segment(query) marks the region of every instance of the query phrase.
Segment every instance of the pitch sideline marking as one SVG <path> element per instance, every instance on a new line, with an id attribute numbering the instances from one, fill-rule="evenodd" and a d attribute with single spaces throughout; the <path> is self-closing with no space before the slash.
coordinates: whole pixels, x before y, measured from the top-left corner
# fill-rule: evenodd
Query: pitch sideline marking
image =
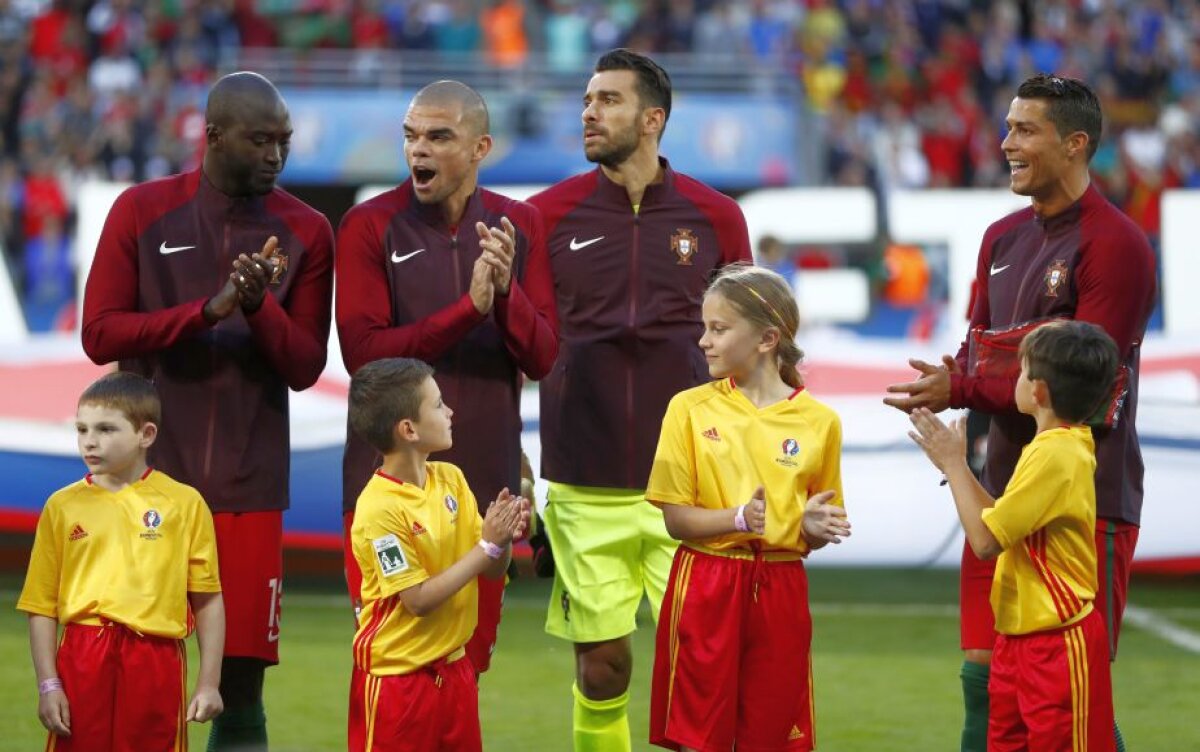
<path id="1" fill-rule="evenodd" d="M 1175 622 L 1153 610 L 1136 606 L 1132 604 L 1127 604 L 1124 615 L 1124 622 L 1131 624 L 1157 637 L 1162 640 L 1191 653 L 1200 654 L 1200 633 L 1187 628 Z"/>
<path id="2" fill-rule="evenodd" d="M 1124 621 L 1190 653 L 1200 654 L 1200 633 L 1187 628 L 1162 615 L 1164 612 L 1186 617 L 1195 616 L 1199 610 L 1191 608 L 1178 608 L 1150 609 L 1128 604 L 1125 611 Z M 939 604 L 824 603 L 812 604 L 811 612 L 815 614 L 884 617 L 925 618 L 929 617 L 958 618 L 958 606 Z M 288 603 L 306 607 L 322 607 L 350 610 L 345 596 L 333 596 L 310 594 L 291 594 L 285 598 Z M 504 605 L 506 609 L 521 608 L 522 604 L 510 601 Z M 545 607 L 538 603 L 534 608 L 540 610 Z M 15 592 L 11 594 L 15 600 Z"/>

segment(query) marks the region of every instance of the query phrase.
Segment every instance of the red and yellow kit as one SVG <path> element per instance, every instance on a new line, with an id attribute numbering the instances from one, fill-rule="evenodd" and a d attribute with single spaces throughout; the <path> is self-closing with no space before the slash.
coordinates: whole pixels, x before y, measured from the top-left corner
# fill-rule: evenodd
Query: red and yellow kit
<path id="1" fill-rule="evenodd" d="M 1091 429 L 1079 426 L 1056 428 L 1038 434 L 1024 450 L 1006 490 L 991 509 L 984 510 L 982 519 L 1004 550 L 997 562 L 991 598 L 998 633 L 1016 635 L 1058 628 L 1079 622 L 1091 611 L 1096 588 L 1096 554 L 1093 534 L 1096 514 L 1094 476 L 1096 463 Z"/>
<path id="2" fill-rule="evenodd" d="M 735 533 L 701 541 L 684 541 L 676 554 L 658 628 L 651 705 L 651 742 L 668 748 L 782 750 L 811 750 L 816 746 L 810 656 L 812 631 L 803 558 L 809 551 L 801 530 L 803 508 L 809 497 L 824 490 L 836 491 L 831 503 L 842 504 L 840 465 L 841 426 L 836 414 L 801 388 L 784 401 L 759 409 L 728 378 L 679 393 L 668 406 L 646 495 L 651 502 L 727 510 L 748 502 L 756 488 L 763 485 L 767 506 L 766 534 Z"/>
<path id="3" fill-rule="evenodd" d="M 182 639 L 189 631 L 187 592 L 220 592 L 212 516 L 198 491 L 152 469 L 138 481 L 114 493 L 92 483 L 90 476 L 53 494 L 40 517 L 28 571 L 17 609 L 50 618 L 66 625 L 57 654 L 57 667 L 71 710 L 72 737 L 50 736 L 49 750 L 98 749 L 120 752 L 149 749 L 186 750 L 186 667 Z"/>
<path id="4" fill-rule="evenodd" d="M 354 643 L 354 671 L 350 697 L 349 734 L 351 750 L 478 749 L 480 742 L 474 669 L 462 658 L 477 621 L 478 586 L 474 579 L 432 612 L 420 618 L 405 610 L 398 594 L 442 572 L 466 555 L 480 541 L 482 524 L 475 499 L 461 471 L 453 464 L 430 462 L 424 489 L 376 472 L 358 499 L 351 535 L 352 549 L 363 574 L 362 587 L 363 606 Z M 406 707 L 421 708 L 420 713 L 398 713 L 388 704 L 401 699 Z M 421 746 L 422 741 L 436 740 L 434 746 Z"/>
<path id="5" fill-rule="evenodd" d="M 1063 426 L 1038 433 L 1022 452 L 1005 492 L 991 509 L 984 510 L 982 519 L 1004 549 L 997 561 L 991 596 L 998 636 L 992 661 L 990 684 L 989 750 L 1035 749 L 1108 750 L 1115 747 L 1108 642 L 1103 618 L 1092 606 L 1096 591 L 1096 546 L 1095 446 L 1090 427 Z"/>
<path id="6" fill-rule="evenodd" d="M 1156 297 L 1156 255 L 1143 232 L 1092 184 L 1073 205 L 1052 217 L 1039 217 L 1030 206 L 1000 219 L 986 230 L 978 256 L 970 328 L 999 329 L 1043 319 L 1068 318 L 1099 324 L 1116 342 L 1124 366 L 1130 370 L 1129 393 L 1121 408 L 1116 426 L 1097 436 L 1096 502 L 1099 520 L 1096 533 L 1101 589 L 1095 605 L 1106 619 L 1115 654 L 1143 501 L 1143 463 L 1136 429 L 1138 377 L 1141 344 Z M 1017 378 L 982 377 L 968 373 L 969 337 L 964 340 L 956 357 L 961 371 L 950 376 L 950 407 L 978 410 L 992 416 L 981 483 L 992 497 L 1002 495 L 1024 446 L 1034 437 L 1034 422 L 1017 411 L 1014 389 Z M 992 562 L 981 562 L 964 542 L 960 587 L 962 649 L 992 649 L 995 638 L 991 611 L 987 602 L 993 571 Z"/>
<path id="7" fill-rule="evenodd" d="M 55 619 L 60 622 L 99 626 L 113 621 L 139 633 L 181 640 L 188 632 L 188 592 L 217 592 L 221 591 L 211 513 L 196 490 L 152 469 L 143 478 L 115 493 L 92 483 L 90 476 L 51 495 L 39 520 L 26 581 L 16 608 Z"/>
<path id="8" fill-rule="evenodd" d="M 841 425 L 836 413 L 800 388 L 790 398 L 759 410 L 737 388 L 731 378 L 683 391 L 669 403 L 645 497 L 651 501 L 716 509 L 734 508 L 749 501 L 757 486 L 764 486 L 767 508 L 766 534 L 734 533 L 703 541 L 705 546 L 714 550 L 749 549 L 752 541 L 764 550 L 809 552 L 800 531 L 804 504 L 811 495 L 831 489 L 838 493 L 831 503 L 842 504 L 840 466 Z"/>

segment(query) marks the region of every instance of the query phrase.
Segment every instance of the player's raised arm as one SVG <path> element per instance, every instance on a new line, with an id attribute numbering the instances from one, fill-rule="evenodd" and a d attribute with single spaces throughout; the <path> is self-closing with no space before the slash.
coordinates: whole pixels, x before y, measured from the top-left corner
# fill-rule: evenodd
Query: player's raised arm
<path id="1" fill-rule="evenodd" d="M 151 312 L 141 310 L 138 301 L 139 278 L 138 237 L 141 231 L 135 189 L 126 190 L 115 202 L 106 220 L 85 285 L 82 324 L 82 342 L 84 351 L 93 362 L 102 364 L 152 353 L 173 345 L 209 327 L 216 319 L 209 320 L 204 313 L 210 300 L 218 307 L 228 303 L 228 314 L 236 304 L 236 292 L 230 283 L 222 283 L 209 298 L 199 298 Z"/>
<path id="2" fill-rule="evenodd" d="M 394 324 L 387 277 L 381 272 L 391 260 L 382 243 L 382 229 L 370 203 L 351 210 L 343 219 L 338 231 L 336 318 L 344 365 L 351 374 L 368 362 L 385 357 L 411 357 L 434 362 L 486 318 L 476 307 L 470 295 L 465 293 L 430 315 L 408 323 Z"/>

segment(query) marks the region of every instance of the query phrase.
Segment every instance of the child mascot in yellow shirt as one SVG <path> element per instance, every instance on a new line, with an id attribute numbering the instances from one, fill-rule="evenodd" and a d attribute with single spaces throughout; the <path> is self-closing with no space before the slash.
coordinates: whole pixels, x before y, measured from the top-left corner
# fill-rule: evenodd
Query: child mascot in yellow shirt
<path id="1" fill-rule="evenodd" d="M 913 411 L 911 437 L 946 476 L 969 545 L 981 560 L 998 558 L 990 595 L 998 635 L 992 658 L 989 685 L 988 749 L 997 752 L 1050 749 L 1077 752 L 1107 752 L 1115 748 L 1108 640 L 1103 617 L 1093 606 L 1097 585 L 1094 533 L 1096 520 L 1095 447 L 1091 428 L 1084 423 L 1110 396 L 1119 360 L 1116 344 L 1100 327 L 1079 320 L 1044 324 L 1022 339 L 1018 353 L 1022 367 L 1014 392 L 1018 410 L 1036 420 L 1037 434 L 1024 448 L 1002 496 L 993 500 L 970 472 L 965 459 L 965 417 L 949 428 L 924 407 Z"/>
<path id="2" fill-rule="evenodd" d="M 803 559 L 813 550 L 851 534 L 843 506 L 840 468 L 841 426 L 837 415 L 806 391 L 797 368 L 801 353 L 794 341 L 800 317 L 792 290 L 778 274 L 762 268 L 734 265 L 724 269 L 707 290 L 702 307 L 704 333 L 699 342 L 714 381 L 676 394 L 667 408 L 645 498 L 662 508 L 668 533 L 683 542 L 676 552 L 658 627 L 651 702 L 651 742 L 673 750 L 813 750 L 815 743 L 810 652 L 812 629 Z"/>
<path id="3" fill-rule="evenodd" d="M 113 752 L 187 749 L 186 721 L 206 722 L 222 712 L 219 684 L 225 622 L 212 517 L 200 493 L 147 466 L 147 451 L 156 439 L 162 406 L 152 383 L 132 373 L 111 373 L 89 386 L 79 399 L 75 421 L 79 451 L 89 471 L 85 477 L 50 496 L 39 519 L 30 564 L 17 608 L 29 615 L 31 651 L 39 685 L 39 718 L 51 734 L 46 750 Z M 184 637 L 191 631 L 193 617 L 200 649 L 200 667 L 194 694 L 187 703 Z"/>
<path id="4" fill-rule="evenodd" d="M 525 530 L 530 514 L 530 502 L 503 489 L 481 520 L 475 498 L 457 466 L 428 460 L 429 455 L 452 446 L 452 409 L 444 402 L 430 366 L 415 359 L 389 358 L 366 364 L 353 375 L 350 391 L 350 426 L 382 454 L 383 462 L 358 498 L 350 543 L 362 573 L 362 609 L 353 646 L 354 659 L 349 712 L 349 749 L 353 752 L 479 752 L 481 746 L 476 675 L 463 649 L 477 625 L 478 576 L 503 579 L 511 556 L 511 541 Z"/>

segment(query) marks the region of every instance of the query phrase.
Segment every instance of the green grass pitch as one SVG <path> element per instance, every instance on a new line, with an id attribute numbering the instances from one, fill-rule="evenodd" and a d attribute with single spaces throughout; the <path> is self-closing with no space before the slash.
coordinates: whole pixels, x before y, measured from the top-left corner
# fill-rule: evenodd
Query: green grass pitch
<path id="1" fill-rule="evenodd" d="M 817 700 L 817 736 L 821 752 L 956 751 L 961 711 L 956 607 L 957 581 L 954 571 L 811 568 L 810 573 L 814 619 L 814 665 Z M 547 582 L 523 577 L 510 586 L 494 667 L 481 681 L 480 704 L 485 748 L 490 751 L 570 751 L 572 652 L 569 645 L 545 635 L 542 628 L 549 589 Z M 285 596 L 281 665 L 268 672 L 267 704 L 272 751 L 311 752 L 345 749 L 345 723 L 352 626 L 344 598 L 335 590 L 291 590 Z M 1126 626 L 1114 675 L 1117 716 L 1131 752 L 1188 752 L 1200 749 L 1200 656 L 1139 627 Z M 36 717 L 36 692 L 29 658 L 24 616 L 13 610 L 18 582 L 9 580 L 0 599 L 0 750 L 39 750 L 45 738 Z M 1131 601 L 1146 610 L 1194 634 L 1200 632 L 1200 579 L 1134 581 Z M 635 669 L 630 721 L 636 750 L 646 750 L 648 689 L 654 635 L 647 615 L 635 637 Z M 192 750 L 203 750 L 208 727 L 192 726 Z"/>

